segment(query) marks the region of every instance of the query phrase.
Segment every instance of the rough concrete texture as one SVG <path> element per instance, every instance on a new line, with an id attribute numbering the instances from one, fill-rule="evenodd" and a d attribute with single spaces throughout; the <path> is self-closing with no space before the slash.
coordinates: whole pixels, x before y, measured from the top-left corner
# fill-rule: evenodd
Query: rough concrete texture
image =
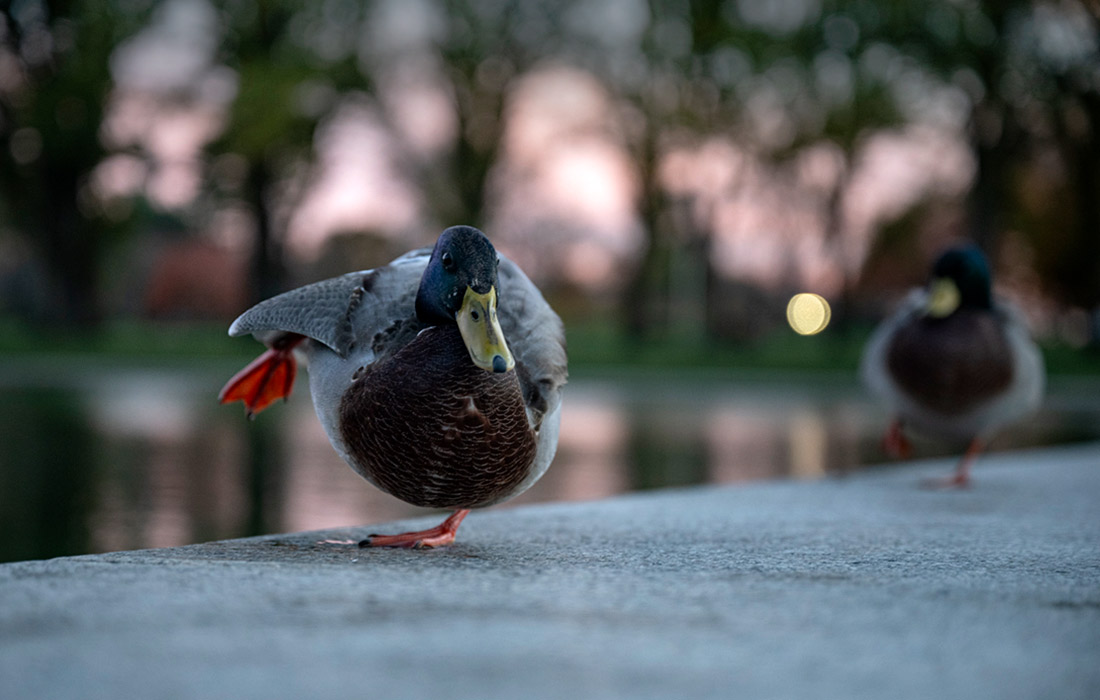
<path id="1" fill-rule="evenodd" d="M 947 473 L 953 464 L 939 461 L 816 482 L 779 482 L 649 493 L 599 502 L 491 510 L 468 517 L 454 547 L 431 551 L 362 550 L 318 541 L 365 536 L 365 529 L 291 534 L 182 547 L 0 565 L 0 694 L 5 698 L 571 698 L 1100 698 L 1100 444 L 1084 446 L 984 457 L 967 492 L 930 492 L 916 487 L 922 477 Z M 378 530 L 435 524 L 422 519 Z"/>

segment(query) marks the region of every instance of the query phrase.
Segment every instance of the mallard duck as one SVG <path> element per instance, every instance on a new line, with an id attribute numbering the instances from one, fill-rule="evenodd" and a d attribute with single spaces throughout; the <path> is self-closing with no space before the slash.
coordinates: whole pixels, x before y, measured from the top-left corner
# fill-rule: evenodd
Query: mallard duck
<path id="1" fill-rule="evenodd" d="M 220 395 L 221 403 L 242 400 L 250 417 L 291 392 L 296 373 L 296 355 L 307 363 L 314 408 L 334 448 L 357 473 L 380 489 L 414 505 L 455 511 L 437 528 L 394 535 L 371 535 L 359 546 L 432 547 L 451 543 L 468 510 L 498 503 L 524 492 L 546 472 L 557 447 L 563 386 L 568 375 L 562 322 L 518 266 L 498 253 L 483 232 L 465 225 L 445 229 L 432 249 L 413 250 L 381 268 L 348 274 L 302 287 L 261 302 L 232 322 L 229 335 L 256 334 L 269 348 L 225 385 Z"/>
<path id="2" fill-rule="evenodd" d="M 896 313 L 883 322 L 868 341 L 861 363 L 861 376 L 867 387 L 895 413 L 883 444 L 894 457 L 909 457 L 912 449 L 903 431 L 904 424 L 938 438 L 969 441 L 968 447 L 952 476 L 929 484 L 940 487 L 963 487 L 970 484 L 970 465 L 997 430 L 1028 415 L 1038 407 L 1046 380 L 1041 355 L 1016 311 L 1008 303 L 991 295 L 991 271 L 983 253 L 974 246 L 949 249 L 934 262 L 927 287 L 912 291 Z"/>

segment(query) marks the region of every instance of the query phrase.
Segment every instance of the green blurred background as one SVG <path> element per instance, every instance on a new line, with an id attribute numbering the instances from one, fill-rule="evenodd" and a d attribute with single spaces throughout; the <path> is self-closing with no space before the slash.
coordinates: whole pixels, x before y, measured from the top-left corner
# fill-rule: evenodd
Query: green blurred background
<path id="1" fill-rule="evenodd" d="M 874 437 L 882 421 L 855 386 L 854 369 L 868 332 L 948 244 L 971 239 L 987 251 L 995 267 L 997 291 L 1020 305 L 1055 375 L 1045 415 L 1003 447 L 1100 438 L 1100 411 L 1091 400 L 1100 372 L 1100 54 L 1096 5 L 1077 1 L 879 0 L 574 1 L 326 0 L 320 2 L 168 0 L 12 1 L 0 21 L 0 452 L 0 560 L 152 545 L 397 517 L 413 512 L 391 502 L 351 500 L 343 510 L 325 505 L 362 489 L 312 429 L 304 391 L 286 415 L 244 424 L 236 410 L 210 405 L 222 381 L 260 346 L 224 337 L 226 324 L 253 302 L 299 284 L 383 263 L 459 222 L 478 225 L 539 284 L 568 325 L 575 419 L 564 434 L 559 479 L 531 499 L 598 497 L 636 488 L 844 470 L 883 459 Z M 798 337 L 785 325 L 786 300 L 801 290 L 819 293 L 832 304 L 832 324 L 819 336 Z M 770 436 L 767 447 L 721 441 L 738 430 Z M 756 456 L 747 467 L 721 461 L 728 453 Z"/>

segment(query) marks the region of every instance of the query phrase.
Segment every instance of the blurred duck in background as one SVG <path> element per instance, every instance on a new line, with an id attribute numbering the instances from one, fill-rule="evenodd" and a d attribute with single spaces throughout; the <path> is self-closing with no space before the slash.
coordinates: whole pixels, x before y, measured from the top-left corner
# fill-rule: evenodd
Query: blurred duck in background
<path id="1" fill-rule="evenodd" d="M 927 287 L 912 291 L 897 312 L 880 324 L 865 348 L 861 364 L 861 380 L 895 415 L 883 444 L 892 457 L 908 458 L 913 450 L 902 428 L 909 427 L 932 437 L 970 442 L 953 475 L 926 484 L 938 488 L 967 487 L 970 483 L 970 469 L 975 458 L 998 430 L 1031 414 L 1040 404 L 1045 382 L 1045 372 L 1041 356 L 1018 313 L 1008 303 L 992 296 L 990 267 L 982 251 L 972 246 L 948 249 L 934 263 Z"/>
<path id="2" fill-rule="evenodd" d="M 444 230 L 433 249 L 415 250 L 380 268 L 349 274 L 296 289 L 267 300 L 247 311 L 230 326 L 230 336 L 253 333 L 270 348 L 226 384 L 219 397 L 223 403 L 242 400 L 250 416 L 290 393 L 296 375 L 296 355 L 307 362 L 314 408 L 334 448 L 357 473 L 384 491 L 414 505 L 455 510 L 437 528 L 394 535 L 371 535 L 359 545 L 419 548 L 449 544 L 469 509 L 498 503 L 525 491 L 546 472 L 557 448 L 562 389 L 567 375 L 563 325 L 534 285 L 514 263 L 499 255 L 481 231 L 463 225 Z"/>

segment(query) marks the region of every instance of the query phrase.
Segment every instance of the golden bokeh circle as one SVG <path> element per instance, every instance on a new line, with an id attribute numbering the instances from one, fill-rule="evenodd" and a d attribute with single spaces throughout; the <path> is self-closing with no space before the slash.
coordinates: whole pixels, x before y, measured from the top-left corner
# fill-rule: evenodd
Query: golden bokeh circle
<path id="1" fill-rule="evenodd" d="M 789 324 L 794 331 L 802 335 L 812 335 L 820 332 L 826 328 L 831 318 L 831 310 L 827 301 L 819 295 L 812 293 L 800 293 L 793 296 L 790 300 L 787 307 L 787 319 Z"/>

